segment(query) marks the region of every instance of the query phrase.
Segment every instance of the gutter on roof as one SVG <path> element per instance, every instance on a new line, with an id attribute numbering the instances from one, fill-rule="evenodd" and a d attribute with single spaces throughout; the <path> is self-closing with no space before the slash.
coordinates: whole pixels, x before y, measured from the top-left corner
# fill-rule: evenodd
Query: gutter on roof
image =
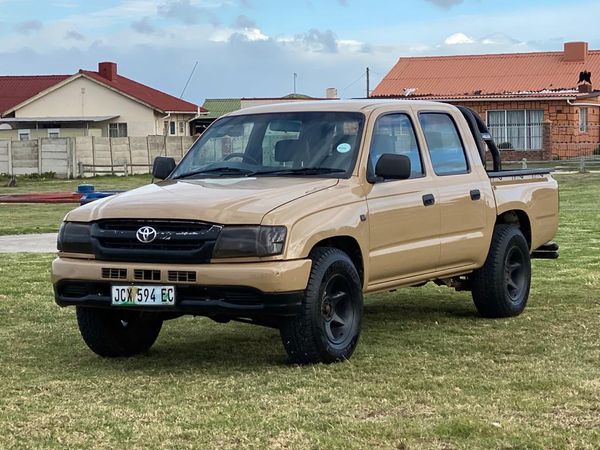
<path id="1" fill-rule="evenodd" d="M 554 100 L 577 99 L 577 96 L 546 97 L 510 97 L 508 96 L 502 97 L 429 97 L 425 96 L 421 97 L 411 96 L 407 97 L 403 96 L 382 96 L 378 97 L 369 97 L 375 99 L 403 100 L 432 101 L 472 101 L 476 102 L 495 101 L 535 101 Z"/>
<path id="2" fill-rule="evenodd" d="M 171 114 L 197 114 L 197 112 L 195 111 L 178 111 L 166 110 L 168 111 L 163 111 L 164 113 Z"/>
<path id="3" fill-rule="evenodd" d="M 562 97 L 503 97 L 481 98 L 460 97 L 456 98 L 433 98 L 430 100 L 449 101 L 509 101 L 546 101 L 550 100 L 554 101 L 557 100 L 559 101 L 571 99 L 576 99 L 576 96 L 564 96 Z"/>
<path id="4" fill-rule="evenodd" d="M 572 106 L 576 106 L 593 107 L 600 107 L 600 103 L 593 103 L 577 102 L 573 102 L 569 99 L 567 99 L 567 103 Z"/>

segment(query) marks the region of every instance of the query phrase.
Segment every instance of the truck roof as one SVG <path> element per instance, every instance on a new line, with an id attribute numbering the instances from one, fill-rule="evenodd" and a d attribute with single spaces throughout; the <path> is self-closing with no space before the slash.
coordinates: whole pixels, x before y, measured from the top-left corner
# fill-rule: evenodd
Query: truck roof
<path id="1" fill-rule="evenodd" d="M 429 105 L 439 105 L 440 102 L 420 100 L 390 99 L 360 99 L 356 100 L 338 100 L 300 101 L 270 104 L 245 108 L 228 114 L 229 115 L 254 114 L 276 112 L 291 112 L 314 111 L 340 111 L 363 112 L 369 112 L 379 108 L 399 103 L 411 105 L 417 105 L 421 107 Z"/>

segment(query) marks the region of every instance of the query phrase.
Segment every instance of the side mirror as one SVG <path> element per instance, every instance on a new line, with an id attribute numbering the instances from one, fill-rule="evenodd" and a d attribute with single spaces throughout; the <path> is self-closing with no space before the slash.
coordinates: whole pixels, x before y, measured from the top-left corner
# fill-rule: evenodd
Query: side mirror
<path id="1" fill-rule="evenodd" d="M 154 159 L 153 165 L 153 169 L 152 173 L 155 178 L 163 180 L 167 178 L 175 168 L 176 164 L 174 159 L 170 157 L 165 157 L 159 156 Z"/>
<path id="2" fill-rule="evenodd" d="M 410 158 L 404 155 L 392 154 L 382 154 L 376 165 L 375 171 L 375 175 L 384 179 L 408 179 L 411 175 L 411 163 Z"/>

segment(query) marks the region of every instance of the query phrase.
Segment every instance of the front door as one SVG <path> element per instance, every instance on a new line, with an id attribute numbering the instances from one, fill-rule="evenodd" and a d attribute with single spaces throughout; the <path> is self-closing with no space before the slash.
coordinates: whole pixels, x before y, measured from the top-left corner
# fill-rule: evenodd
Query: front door
<path id="1" fill-rule="evenodd" d="M 369 156 L 368 176 L 371 183 L 367 198 L 370 235 L 370 256 L 369 287 L 374 288 L 381 284 L 416 276 L 437 270 L 440 253 L 440 210 L 436 200 L 438 194 L 431 176 L 426 173 L 411 118 L 406 112 L 381 115 L 376 121 Z M 389 180 L 379 179 L 375 174 L 375 166 L 380 156 L 386 153 L 405 154 L 411 161 L 411 178 L 403 180 Z"/>

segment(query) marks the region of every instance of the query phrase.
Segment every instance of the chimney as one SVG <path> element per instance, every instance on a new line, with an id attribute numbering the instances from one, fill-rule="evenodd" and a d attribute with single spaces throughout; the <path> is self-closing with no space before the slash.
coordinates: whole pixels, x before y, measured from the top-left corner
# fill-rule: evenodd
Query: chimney
<path id="1" fill-rule="evenodd" d="M 564 62 L 585 62 L 588 51 L 588 42 L 568 42 L 564 44 Z"/>
<path id="2" fill-rule="evenodd" d="M 327 88 L 326 91 L 326 98 L 329 99 L 337 99 L 338 97 L 338 92 L 336 88 Z"/>
<path id="3" fill-rule="evenodd" d="M 583 83 L 578 85 L 578 93 L 583 94 L 588 94 L 594 92 L 593 89 L 592 85 L 588 83 Z"/>
<path id="4" fill-rule="evenodd" d="M 117 74 L 117 64 L 113 62 L 100 62 L 98 65 L 98 71 L 100 76 L 110 81 L 115 81 Z"/>

